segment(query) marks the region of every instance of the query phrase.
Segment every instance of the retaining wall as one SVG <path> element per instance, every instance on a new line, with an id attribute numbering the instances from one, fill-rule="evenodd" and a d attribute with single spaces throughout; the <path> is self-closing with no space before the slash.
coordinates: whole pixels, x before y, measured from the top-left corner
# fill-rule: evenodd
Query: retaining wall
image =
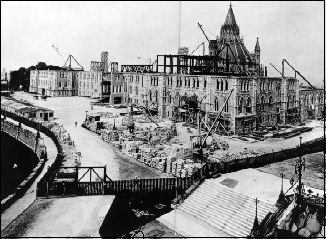
<path id="1" fill-rule="evenodd" d="M 15 201 L 23 196 L 27 190 L 32 184 L 38 175 L 39 175 L 43 168 L 46 160 L 47 160 L 44 146 L 39 144 L 39 140 L 36 134 L 13 123 L 3 119 L 1 122 L 1 131 L 18 141 L 24 145 L 35 154 L 38 159 L 38 163 L 33 170 L 17 188 L 14 193 L 11 194 L 1 201 L 1 212 L 2 212 L 15 202 Z"/>

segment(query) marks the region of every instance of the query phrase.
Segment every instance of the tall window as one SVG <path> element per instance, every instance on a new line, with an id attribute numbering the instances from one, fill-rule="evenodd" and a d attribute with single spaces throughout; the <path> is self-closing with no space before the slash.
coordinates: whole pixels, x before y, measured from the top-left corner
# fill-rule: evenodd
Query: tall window
<path id="1" fill-rule="evenodd" d="M 225 84 L 225 90 L 228 90 L 228 81 L 226 79 Z"/>
<path id="2" fill-rule="evenodd" d="M 220 88 L 222 92 L 223 90 L 223 79 L 221 82 L 221 87 Z"/>
<path id="3" fill-rule="evenodd" d="M 208 87 L 207 86 L 207 80 L 205 78 L 204 83 L 204 88 Z"/>
<path id="4" fill-rule="evenodd" d="M 243 113 L 244 101 L 244 100 L 241 96 L 239 103 L 238 111 L 239 113 Z"/>
<path id="5" fill-rule="evenodd" d="M 217 78 L 217 83 L 216 81 L 217 84 L 217 88 L 216 86 L 217 90 L 219 90 L 220 84 L 219 80 Z"/>
<path id="6" fill-rule="evenodd" d="M 217 111 L 218 111 L 218 99 L 219 98 L 215 97 L 214 104 L 214 110 Z"/>
<path id="7" fill-rule="evenodd" d="M 228 101 L 225 103 L 224 112 L 229 112 Z"/>
<path id="8" fill-rule="evenodd" d="M 156 91 L 155 94 L 155 102 L 158 102 L 158 91 Z"/>
<path id="9" fill-rule="evenodd" d="M 250 96 L 247 100 L 247 106 L 246 111 L 247 113 L 251 113 L 252 112 L 251 109 L 251 99 Z"/>

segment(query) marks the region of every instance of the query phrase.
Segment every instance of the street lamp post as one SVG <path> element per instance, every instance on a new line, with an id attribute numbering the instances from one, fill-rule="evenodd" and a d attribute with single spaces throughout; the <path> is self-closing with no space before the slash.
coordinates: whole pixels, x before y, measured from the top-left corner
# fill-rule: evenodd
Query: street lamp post
<path id="1" fill-rule="evenodd" d="M 304 191 L 304 186 L 302 182 L 302 171 L 305 170 L 305 158 L 302 157 L 302 150 L 301 148 L 302 138 L 300 135 L 299 153 L 300 153 L 299 158 L 296 162 L 295 169 L 295 174 L 299 175 L 298 176 L 297 196 L 297 198 L 298 203 L 301 203 L 303 195 L 302 195 Z"/>

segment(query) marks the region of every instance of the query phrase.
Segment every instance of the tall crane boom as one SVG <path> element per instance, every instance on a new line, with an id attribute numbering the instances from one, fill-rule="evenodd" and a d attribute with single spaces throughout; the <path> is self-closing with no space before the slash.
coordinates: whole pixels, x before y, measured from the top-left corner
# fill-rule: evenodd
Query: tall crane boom
<path id="1" fill-rule="evenodd" d="M 271 62 L 270 64 L 281 76 L 282 74 Z"/>
<path id="2" fill-rule="evenodd" d="M 63 61 L 64 63 L 65 61 L 65 59 L 64 58 L 59 51 L 59 49 L 54 45 L 52 45 L 52 48 L 56 49 L 55 50 L 59 55 Z"/>
<path id="3" fill-rule="evenodd" d="M 285 59 L 283 59 L 282 62 L 282 75 L 284 78 L 284 62 L 288 64 L 287 65 L 291 67 L 294 72 L 300 76 L 301 76 L 302 79 L 307 82 L 312 89 L 316 89 L 317 88 L 313 86 L 302 74 L 298 71 Z"/>
<path id="4" fill-rule="evenodd" d="M 203 57 L 205 54 L 205 43 L 203 42 L 199 45 L 198 45 L 196 49 L 192 51 L 193 52 L 189 55 L 191 55 L 198 49 L 199 49 L 200 46 L 203 46 Z"/>
<path id="5" fill-rule="evenodd" d="M 209 39 L 205 33 L 203 29 L 201 24 L 198 22 L 198 25 L 201 30 L 203 33 L 208 42 L 209 42 Z"/>

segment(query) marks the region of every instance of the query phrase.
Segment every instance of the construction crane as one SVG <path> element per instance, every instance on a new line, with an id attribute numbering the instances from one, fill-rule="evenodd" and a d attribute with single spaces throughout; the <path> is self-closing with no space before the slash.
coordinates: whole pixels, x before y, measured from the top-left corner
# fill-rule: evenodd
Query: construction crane
<path id="1" fill-rule="evenodd" d="M 296 79 L 296 75 L 297 73 L 300 77 L 301 76 L 302 79 L 307 82 L 312 89 L 316 89 L 317 88 L 313 86 L 302 74 L 298 71 L 285 59 L 283 59 L 282 62 L 282 77 L 284 77 L 284 63 L 287 63 L 288 67 L 289 65 L 295 73 L 295 77 Z"/>
<path id="2" fill-rule="evenodd" d="M 52 43 L 52 48 L 54 48 L 57 53 L 58 53 L 62 60 L 63 60 L 64 64 L 63 68 L 65 68 L 72 69 L 71 64 L 72 60 L 75 61 L 80 68 L 75 68 L 78 70 L 84 70 L 84 66 L 83 68 L 79 63 L 75 58 L 75 57 L 70 54 L 69 55 L 66 61 L 59 51 L 58 47 L 57 47 L 53 44 Z"/>
<path id="3" fill-rule="evenodd" d="M 193 50 L 191 54 L 189 55 L 191 55 L 202 46 L 203 46 L 203 57 L 205 54 L 205 43 L 203 42 L 199 44 L 195 50 Z"/>
<path id="4" fill-rule="evenodd" d="M 271 62 L 270 64 L 281 76 L 282 74 Z"/>
<path id="5" fill-rule="evenodd" d="M 63 61 L 64 63 L 65 61 L 65 59 L 64 58 L 59 51 L 58 47 L 56 47 L 56 46 L 52 44 L 52 48 L 56 49 L 55 50 L 59 55 Z"/>
<path id="6" fill-rule="evenodd" d="M 210 41 L 203 29 L 201 24 L 198 22 L 198 26 L 201 30 L 208 42 Z"/>
<path id="7" fill-rule="evenodd" d="M 201 144 L 201 150 L 204 145 L 208 136 L 210 135 L 212 131 L 215 126 L 215 124 L 217 124 L 216 127 L 218 127 L 220 123 L 220 121 L 217 121 L 220 119 L 221 115 L 221 114 L 227 103 L 233 91 L 233 90 L 232 88 L 224 102 L 223 106 L 222 107 L 219 112 L 218 112 L 216 117 L 214 121 L 210 127 L 209 126 L 208 131 L 206 135 L 207 136 L 204 136 L 202 141 Z"/>
<path id="8" fill-rule="evenodd" d="M 75 61 L 80 68 L 74 68 L 77 70 L 84 70 L 84 67 L 80 65 L 78 61 L 77 61 L 73 55 L 69 55 L 63 67 L 64 68 L 72 69 L 71 64 L 72 60 Z"/>

